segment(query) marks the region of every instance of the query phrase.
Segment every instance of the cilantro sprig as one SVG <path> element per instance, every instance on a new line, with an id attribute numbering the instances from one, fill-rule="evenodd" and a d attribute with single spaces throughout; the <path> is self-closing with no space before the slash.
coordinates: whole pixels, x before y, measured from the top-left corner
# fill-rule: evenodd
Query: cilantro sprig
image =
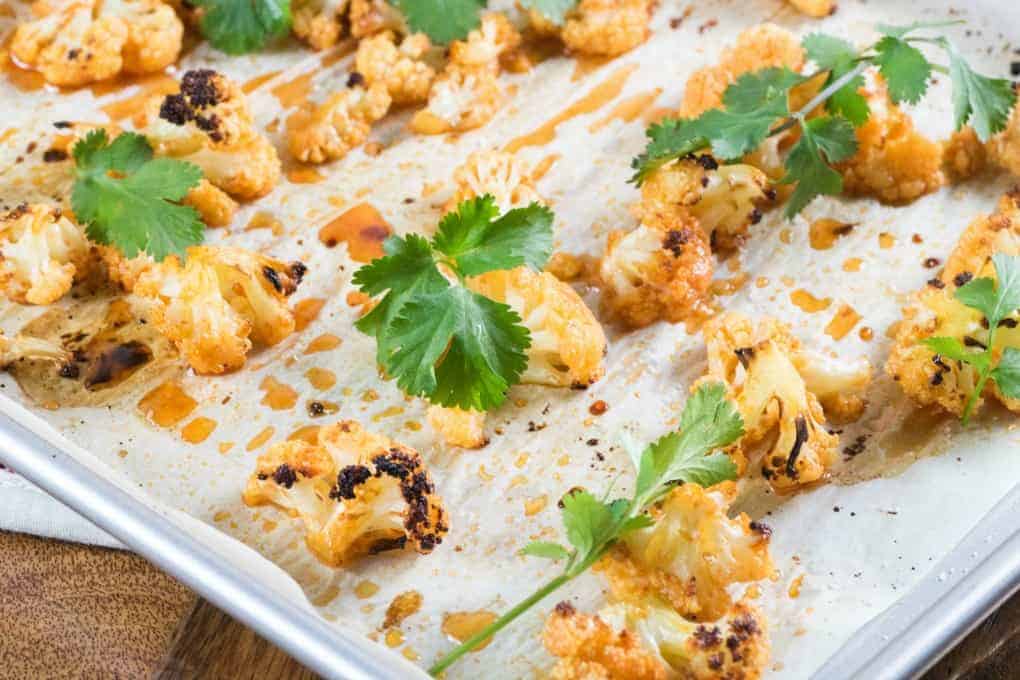
<path id="1" fill-rule="evenodd" d="M 75 144 L 72 151 L 75 164 L 75 179 L 71 196 L 72 207 L 77 219 L 86 225 L 86 233 L 91 240 L 116 247 L 128 259 L 144 251 L 160 262 L 169 254 L 183 255 L 187 247 L 203 242 L 205 227 L 195 209 L 178 203 L 202 179 L 202 171 L 193 164 L 167 158 L 153 158 L 153 151 L 145 136 L 125 132 L 109 142 L 105 129 L 96 129 Z"/>
<path id="2" fill-rule="evenodd" d="M 394 0 L 395 4 L 403 14 L 412 32 L 424 32 L 434 44 L 447 44 L 452 41 L 465 38 L 470 31 L 478 27 L 480 23 L 480 12 L 487 6 L 487 0 Z"/>
<path id="3" fill-rule="evenodd" d="M 967 343 L 971 345 L 977 345 L 981 349 L 970 348 L 954 337 L 938 337 L 926 338 L 923 342 L 941 358 L 970 364 L 977 372 L 978 377 L 973 391 L 969 396 L 962 415 L 962 422 L 966 424 L 988 381 L 992 380 L 1004 396 L 1011 399 L 1020 399 L 1020 348 L 1005 346 L 996 362 L 994 353 L 996 335 L 1000 326 L 1020 308 L 1020 257 L 997 254 L 991 257 L 997 278 L 983 278 L 973 279 L 955 291 L 955 298 L 967 306 L 981 312 L 989 327 L 985 343 Z"/>
<path id="4" fill-rule="evenodd" d="M 469 290 L 467 277 L 522 266 L 541 271 L 551 255 L 553 213 L 537 202 L 501 215 L 493 197 L 487 195 L 460 203 L 455 210 L 443 217 L 432 240 L 414 234 L 386 239 L 384 246 L 385 255 L 358 269 L 352 281 L 368 296 L 382 296 L 372 311 L 357 322 L 358 329 L 377 338 L 377 360 L 405 393 L 422 397 L 443 406 L 482 411 L 493 409 L 505 400 L 508 388 L 517 383 L 527 364 L 526 350 L 531 346 L 530 334 L 513 308 Z"/>
<path id="5" fill-rule="evenodd" d="M 976 72 L 945 36 L 924 34 L 947 23 L 917 23 L 906 26 L 878 25 L 882 38 L 862 51 L 840 38 L 819 34 L 807 35 L 801 43 L 818 70 L 802 75 L 785 68 L 770 68 L 741 75 L 723 94 L 722 108 L 709 110 L 694 118 L 667 119 L 649 127 L 647 149 L 632 162 L 635 173 L 631 181 L 640 185 L 654 170 L 671 161 L 707 149 L 724 162 L 736 161 L 771 137 L 797 127 L 802 134 L 785 159 L 786 173 L 780 182 L 797 185 L 784 213 L 791 219 L 817 196 L 839 194 L 843 188 L 842 176 L 831 167 L 855 154 L 857 147 L 854 129 L 868 120 L 870 113 L 866 99 L 859 92 L 865 70 L 875 66 L 886 81 L 892 103 L 917 103 L 926 94 L 934 72 L 951 76 L 956 130 L 969 123 L 983 142 L 1005 127 L 1017 97 L 1009 80 L 984 76 Z M 824 75 L 822 90 L 796 111 L 789 110 L 790 90 Z M 916 45 L 927 44 L 942 49 L 950 59 L 948 67 L 932 63 Z"/>
<path id="6" fill-rule="evenodd" d="M 200 28 L 203 35 L 213 46 L 231 55 L 250 53 L 261 49 L 274 40 L 286 34 L 292 23 L 290 0 L 194 0 L 194 5 L 202 10 Z"/>
<path id="7" fill-rule="evenodd" d="M 618 540 L 630 532 L 654 525 L 654 520 L 649 513 L 650 508 L 680 483 L 690 483 L 707 487 L 736 477 L 737 470 L 729 456 L 717 450 L 737 440 L 744 432 L 743 421 L 735 406 L 726 399 L 724 386 L 718 382 L 700 386 L 686 404 L 681 418 L 680 429 L 631 454 L 637 473 L 634 488 L 629 498 L 608 499 L 608 491 L 601 499 L 585 490 L 572 491 L 562 498 L 562 518 L 568 546 L 553 542 L 541 541 L 530 543 L 521 550 L 522 554 L 564 562 L 561 573 L 435 663 L 428 671 L 435 677 L 547 596 L 584 572 L 609 551 Z"/>

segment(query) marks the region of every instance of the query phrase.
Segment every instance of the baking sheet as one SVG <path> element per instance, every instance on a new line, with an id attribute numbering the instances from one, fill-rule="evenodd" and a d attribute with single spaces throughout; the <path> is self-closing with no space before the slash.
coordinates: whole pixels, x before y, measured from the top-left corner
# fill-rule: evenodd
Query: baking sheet
<path id="1" fill-rule="evenodd" d="M 342 162 L 319 168 L 324 180 L 307 185 L 284 181 L 271 195 L 243 209 L 230 229 L 209 231 L 210 241 L 236 243 L 307 263 L 311 271 L 294 299 L 324 299 L 318 318 L 282 344 L 253 356 L 244 370 L 221 378 L 174 376 L 199 405 L 189 418 L 170 430 L 152 425 L 137 409 L 138 400 L 167 376 L 135 388 L 103 407 L 46 409 L 27 404 L 55 430 L 89 450 L 102 473 L 159 504 L 206 523 L 253 548 L 290 575 L 323 617 L 364 633 L 425 666 L 452 645 L 440 628 L 447 611 L 504 610 L 556 569 L 544 561 L 516 556 L 527 540 L 560 536 L 555 499 L 575 484 L 598 490 L 630 463 L 617 443 L 623 430 L 644 442 L 675 426 L 689 386 L 705 370 L 702 342 L 682 327 L 663 324 L 626 335 L 611 330 L 606 379 L 584 392 L 518 387 L 489 424 L 502 430 L 484 450 L 471 452 L 435 446 L 419 402 L 408 400 L 375 373 L 373 342 L 351 329 L 359 309 L 347 303 L 353 263 L 342 246 L 327 250 L 315 237 L 319 227 L 359 202 L 374 205 L 398 233 L 429 230 L 452 189 L 451 172 L 472 150 L 499 147 L 541 126 L 568 104 L 598 90 L 596 110 L 563 121 L 550 143 L 522 148 L 518 154 L 534 163 L 557 156 L 538 188 L 557 213 L 557 249 L 599 255 L 607 232 L 635 225 L 628 209 L 638 195 L 627 182 L 630 158 L 642 148 L 644 121 L 615 118 L 621 104 L 661 89 L 651 108 L 677 105 L 687 74 L 716 57 L 742 28 L 768 18 L 801 34 L 819 29 L 865 43 L 875 22 L 947 18 L 944 3 L 841 3 L 837 15 L 818 22 L 800 18 L 777 1 L 701 3 L 673 30 L 668 21 L 684 15 L 686 2 L 662 2 L 655 14 L 652 37 L 644 46 L 598 68 L 566 59 L 548 60 L 526 74 L 503 77 L 519 94 L 488 126 L 456 138 L 407 136 L 404 115 L 393 116 L 373 133 L 386 149 L 375 159 L 358 150 Z M 866 451 L 838 469 L 832 484 L 783 500 L 747 488 L 741 505 L 774 526 L 772 551 L 780 576 L 764 586 L 761 601 L 771 624 L 774 677 L 805 677 L 856 631 L 918 582 L 1020 478 L 1016 433 L 1008 416 L 995 411 L 962 434 L 949 419 L 929 420 L 915 413 L 878 369 L 863 420 L 843 433 L 844 447 L 861 434 L 871 434 Z M 755 227 L 736 267 L 719 266 L 721 278 L 749 277 L 746 285 L 721 301 L 726 308 L 787 319 L 806 345 L 847 358 L 865 356 L 879 368 L 889 348 L 885 332 L 909 294 L 932 275 L 922 260 L 945 256 L 970 218 L 990 209 L 1011 180 L 987 177 L 893 209 L 868 201 L 818 200 L 791 224 L 774 211 Z M 303 527 L 272 510 L 243 507 L 239 495 L 256 457 L 268 445 L 313 422 L 303 408 L 310 398 L 339 403 L 337 418 L 355 418 L 424 452 L 452 516 L 451 533 L 431 557 L 383 555 L 344 572 L 322 567 L 302 547 Z M 7 203 L 43 199 L 61 187 L 53 169 L 15 160 L 57 120 L 103 120 L 102 107 L 135 91 L 23 92 L 3 81 L 0 87 L 6 105 L 0 161 L 0 199 Z M 313 98 L 343 85 L 349 61 L 291 48 L 260 56 L 229 60 L 199 45 L 184 58 L 182 68 L 212 65 L 242 82 L 279 70 L 249 96 L 263 127 L 284 115 L 280 100 L 303 86 L 302 74 L 315 70 Z M 451 670 L 450 677 L 521 677 L 550 664 L 535 634 L 554 597 Z M 983 71 L 1007 75 L 1012 45 L 996 28 L 1014 26 L 1020 10 L 989 1 L 952 14 L 969 22 L 948 32 Z M 948 82 L 940 82 L 914 113 L 920 127 L 937 139 L 948 135 L 951 118 Z M 389 601 L 408 589 L 423 593 L 423 607 L 403 624 L 400 637 L 379 631 Z M 808 246 L 808 224 L 820 216 L 859 224 L 828 251 Z M 272 411 L 259 387 L 269 375 L 297 392 L 293 408 Z M 843 303 L 863 316 L 854 332 L 836 342 L 823 330 Z M 596 607 L 603 587 L 596 576 L 586 576 L 558 596 Z M 180 428 L 197 416 L 213 419 L 217 428 L 201 445 L 182 442 Z M 0 305 L 0 327 L 10 334 L 41 310 Z M 833 300 L 825 310 L 809 315 L 790 302 L 795 289 Z M 271 212 L 285 228 L 281 234 L 244 228 L 257 212 Z M 305 354 L 309 342 L 325 332 L 342 337 L 342 345 L 329 352 Z M 333 371 L 337 385 L 317 391 L 305 376 L 310 367 Z M 863 259 L 861 270 L 847 275 L 841 265 L 849 256 Z M 24 403 L 14 381 L 4 380 L 0 392 Z M 596 419 L 587 408 L 601 398 L 611 408 Z M 790 584 L 802 576 L 799 597 L 790 597 Z M 879 247 L 881 233 L 894 236 L 893 247 Z M 866 342 L 855 331 L 873 328 L 873 339 Z M 271 427 L 265 443 L 248 448 Z"/>

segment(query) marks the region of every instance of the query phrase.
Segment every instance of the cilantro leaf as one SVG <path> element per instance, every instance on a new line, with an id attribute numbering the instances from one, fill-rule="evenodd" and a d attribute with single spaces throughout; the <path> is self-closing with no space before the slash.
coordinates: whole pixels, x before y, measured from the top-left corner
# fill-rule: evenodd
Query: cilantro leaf
<path id="1" fill-rule="evenodd" d="M 955 361 L 971 362 L 977 356 L 982 353 L 968 350 L 957 338 L 940 336 L 923 339 L 923 342 L 927 347 L 943 358 Z"/>
<path id="2" fill-rule="evenodd" d="M 381 358 L 387 373 L 395 378 L 405 394 L 425 397 L 432 403 L 450 407 L 484 411 L 497 407 L 505 400 L 507 389 L 518 381 L 527 364 L 526 350 L 530 347 L 530 333 L 512 309 L 460 286 L 450 286 L 436 292 L 415 294 L 404 303 L 387 332 L 387 351 Z"/>
<path id="3" fill-rule="evenodd" d="M 433 43 L 444 45 L 452 41 L 465 38 L 470 31 L 478 27 L 480 23 L 479 11 L 487 5 L 486 0 L 395 0 L 395 5 L 405 15 L 411 33 L 420 32 L 426 33 Z"/>
<path id="4" fill-rule="evenodd" d="M 991 372 L 991 376 L 1002 394 L 1009 399 L 1020 399 L 1020 349 L 1013 347 L 1006 347 L 1003 352 L 996 366 Z"/>
<path id="5" fill-rule="evenodd" d="M 194 0 L 194 5 L 204 10 L 200 26 L 202 33 L 214 47 L 233 55 L 248 53 L 261 49 L 274 39 L 283 36 L 289 30 L 291 23 L 290 0 Z"/>
<path id="6" fill-rule="evenodd" d="M 524 546 L 520 551 L 520 555 L 533 556 L 553 560 L 569 559 L 569 553 L 563 546 L 557 543 L 545 541 L 534 541 Z"/>
<path id="7" fill-rule="evenodd" d="M 537 11 L 543 16 L 557 25 L 563 24 L 566 13 L 577 5 L 577 0 L 522 0 L 521 5 L 528 9 L 533 9 Z"/>
<path id="8" fill-rule="evenodd" d="M 887 35 L 874 46 L 877 54 L 874 60 L 886 82 L 889 95 L 894 104 L 898 104 L 905 101 L 915 105 L 926 92 L 932 72 L 932 65 L 920 50 L 898 37 Z"/>
<path id="9" fill-rule="evenodd" d="M 621 499 L 608 503 L 601 501 L 585 490 L 578 490 L 567 494 L 562 499 L 562 516 L 567 539 L 576 551 L 578 561 L 582 562 L 615 536 L 620 522 L 630 505 Z"/>
<path id="10" fill-rule="evenodd" d="M 820 69 L 829 71 L 825 84 L 826 87 L 854 69 L 859 57 L 857 49 L 848 42 L 832 36 L 817 33 L 806 36 L 802 43 L 809 59 L 815 62 Z M 865 97 L 857 90 L 864 85 L 863 76 L 857 75 L 831 94 L 826 104 L 826 108 L 829 113 L 843 115 L 856 126 L 863 124 L 871 114 Z"/>
<path id="11" fill-rule="evenodd" d="M 790 88 L 802 82 L 803 77 L 788 68 L 772 67 L 743 74 L 724 91 L 722 100 L 726 110 L 733 113 L 753 114 L 763 107 L 772 108 L 785 112 L 779 115 L 788 115 L 787 101 Z"/>
<path id="12" fill-rule="evenodd" d="M 631 161 L 635 172 L 630 181 L 639 185 L 653 172 L 664 164 L 705 148 L 710 144 L 703 132 L 700 118 L 694 119 L 667 119 L 652 125 L 647 129 L 646 134 L 649 139 L 644 152 Z"/>
<path id="13" fill-rule="evenodd" d="M 917 30 L 924 29 L 941 28 L 966 23 L 962 20 L 944 20 L 942 21 L 917 21 L 903 26 L 880 23 L 875 27 L 878 32 L 884 35 L 896 38 L 902 38 Z"/>
<path id="14" fill-rule="evenodd" d="M 975 72 L 949 41 L 943 38 L 938 41 L 950 55 L 950 74 L 953 84 L 953 97 L 956 129 L 960 129 L 969 122 L 982 142 L 986 142 L 991 136 L 1005 128 L 1012 110 L 1016 102 L 1017 96 L 1009 80 L 984 76 Z"/>
<path id="15" fill-rule="evenodd" d="M 842 176 L 828 165 L 844 160 L 856 153 L 857 143 L 853 128 L 847 120 L 840 117 L 823 116 L 804 121 L 802 125 L 802 136 L 791 150 L 786 162 L 787 173 L 780 181 L 785 184 L 796 182 L 797 186 L 785 209 L 785 215 L 791 219 L 818 195 L 838 195 L 842 190 Z"/>
<path id="16" fill-rule="evenodd" d="M 186 247 L 203 241 L 205 227 L 194 208 L 177 203 L 201 180 L 202 172 L 196 165 L 166 158 L 153 159 L 153 152 L 145 136 L 125 132 L 108 144 L 105 130 L 99 129 L 91 132 L 72 149 L 75 162 L 75 179 L 71 200 L 76 217 L 86 225 L 86 233 L 92 241 L 115 246 L 128 259 L 144 251 L 159 261 L 171 254 L 184 255 Z"/>
<path id="17" fill-rule="evenodd" d="M 975 278 L 957 289 L 955 297 L 966 305 L 982 312 L 990 326 L 995 326 L 1002 320 L 1020 307 L 1020 258 L 1007 256 L 1000 253 L 994 255 L 992 259 L 996 273 L 997 281 L 990 278 Z"/>
<path id="18" fill-rule="evenodd" d="M 455 211 L 448 213 L 441 220 L 433 242 L 435 249 L 453 260 L 462 276 L 472 276 L 499 269 L 510 269 L 523 265 L 537 271 L 543 268 L 551 255 L 553 244 L 553 212 L 546 207 L 534 202 L 524 208 L 512 209 L 501 217 L 492 195 L 485 196 L 462 202 Z"/>

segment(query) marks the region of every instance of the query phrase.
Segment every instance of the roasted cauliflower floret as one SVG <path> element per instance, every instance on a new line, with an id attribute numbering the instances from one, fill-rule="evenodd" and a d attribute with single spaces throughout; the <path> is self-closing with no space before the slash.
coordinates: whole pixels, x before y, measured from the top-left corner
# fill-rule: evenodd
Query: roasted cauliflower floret
<path id="1" fill-rule="evenodd" d="M 989 164 L 987 148 L 981 142 L 973 128 L 967 126 L 951 134 L 949 139 L 942 143 L 943 169 L 947 176 L 954 182 L 963 181 L 983 171 Z"/>
<path id="2" fill-rule="evenodd" d="M 708 237 L 691 215 L 684 211 L 657 212 L 646 209 L 639 227 L 628 233 L 617 231 L 609 234 L 604 255 L 599 263 L 599 275 L 602 285 L 601 305 L 604 311 L 617 322 L 632 328 L 640 328 L 661 320 L 676 322 L 709 312 L 707 300 L 714 264 Z"/>
<path id="3" fill-rule="evenodd" d="M 653 4 L 647 0 L 582 0 L 567 13 L 561 33 L 561 39 L 571 52 L 584 55 L 613 57 L 623 54 L 645 41 L 649 34 L 649 24 Z"/>
<path id="4" fill-rule="evenodd" d="M 740 314 L 727 313 L 710 320 L 703 329 L 709 359 L 707 380 L 724 382 L 744 419 L 745 433 L 729 451 L 742 471 L 750 461 L 760 459 L 762 475 L 777 491 L 786 491 L 821 479 L 834 460 L 839 438 L 825 428 L 825 415 L 817 397 L 809 389 L 796 364 L 801 346 L 785 324 L 768 318 L 757 324 Z"/>
<path id="5" fill-rule="evenodd" d="M 454 407 L 447 407 L 432 405 L 427 412 L 427 420 L 432 428 L 448 445 L 471 449 L 481 448 L 488 444 L 489 440 L 484 431 L 486 418 L 486 412 L 464 410 Z"/>
<path id="6" fill-rule="evenodd" d="M 292 6 L 292 30 L 295 36 L 317 50 L 324 50 L 336 44 L 344 34 L 344 23 L 351 0 L 297 0 Z"/>
<path id="7" fill-rule="evenodd" d="M 956 415 L 962 415 L 967 401 L 976 388 L 978 377 L 973 365 L 943 358 L 921 342 L 929 337 L 952 337 L 967 346 L 986 347 L 988 338 L 987 322 L 979 311 L 965 305 L 955 298 L 956 289 L 975 278 L 997 278 L 990 258 L 995 254 L 1020 255 L 1020 194 L 1013 193 L 1000 199 L 996 213 L 979 217 L 968 226 L 948 259 L 941 275 L 928 283 L 904 310 L 904 319 L 898 324 L 893 346 L 884 370 L 901 386 L 908 396 L 920 405 L 936 405 Z M 1020 314 L 1015 312 L 1000 323 L 995 336 L 995 355 L 1007 346 L 1020 347 Z M 1012 411 L 1020 413 L 1020 403 L 1005 398 L 990 381 L 983 396 L 993 395 Z M 980 409 L 983 399 L 979 398 L 974 411 Z"/>
<path id="8" fill-rule="evenodd" d="M 818 353 L 800 351 L 793 357 L 793 361 L 809 392 L 816 396 L 828 420 L 836 424 L 844 424 L 856 421 L 862 414 L 866 406 L 863 395 L 870 383 L 872 370 L 869 362 L 864 358 L 854 361 L 837 360 Z"/>
<path id="9" fill-rule="evenodd" d="M 294 331 L 295 319 L 287 305 L 287 297 L 295 291 L 305 271 L 304 265 L 299 262 L 289 264 L 238 248 L 204 246 L 189 248 L 185 265 L 180 265 L 176 257 L 170 257 L 141 275 L 133 288 L 136 294 L 154 300 L 153 320 L 159 330 L 175 344 L 195 371 L 204 374 L 220 374 L 242 367 L 253 342 L 268 346 L 275 345 Z"/>
<path id="10" fill-rule="evenodd" d="M 452 42 L 449 48 L 449 61 L 461 68 L 473 68 L 488 69 L 498 74 L 500 65 L 499 60 L 502 55 L 520 45 L 522 37 L 504 14 L 492 12 L 483 16 L 477 29 L 470 31 L 466 39 Z"/>
<path id="11" fill-rule="evenodd" d="M 48 360 L 65 363 L 72 359 L 71 353 L 59 345 L 40 338 L 25 336 L 7 337 L 0 331 L 0 368 L 4 368 L 17 361 L 28 360 Z"/>
<path id="12" fill-rule="evenodd" d="M 750 225 L 761 220 L 763 207 L 769 202 L 772 194 L 766 174 L 754 167 L 742 164 L 720 165 L 710 154 L 676 161 L 655 170 L 642 185 L 642 208 L 662 213 L 687 210 L 709 236 L 713 249 L 729 250 L 741 245 Z"/>
<path id="13" fill-rule="evenodd" d="M 1006 129 L 992 137 L 987 144 L 988 153 L 991 161 L 1015 175 L 1020 177 L 1020 118 L 1019 107 L 1014 107 L 1007 125 Z"/>
<path id="14" fill-rule="evenodd" d="M 867 97 L 871 113 L 867 121 L 856 129 L 858 149 L 854 156 L 837 165 L 844 179 L 844 190 L 851 194 L 874 196 L 882 202 L 896 204 L 907 203 L 936 190 L 944 184 L 942 146 L 919 133 L 915 128 L 911 117 L 889 100 L 884 84 L 877 80 L 872 90 L 862 92 Z"/>
<path id="15" fill-rule="evenodd" d="M 705 111 L 722 106 L 722 96 L 728 86 L 745 73 L 771 67 L 787 67 L 798 72 L 804 64 L 804 53 L 798 38 L 788 31 L 773 24 L 766 23 L 745 30 L 738 37 L 735 45 L 723 51 L 717 65 L 701 68 L 689 77 L 686 84 L 679 112 L 680 117 L 696 117 Z"/>
<path id="16" fill-rule="evenodd" d="M 573 288 L 546 272 L 535 272 L 525 266 L 509 270 L 496 270 L 471 278 L 468 282 L 468 287 L 479 294 L 508 305 L 516 311 L 531 334 L 531 344 L 528 350 L 528 366 L 521 378 L 522 383 L 538 384 L 561 387 L 586 387 L 598 381 L 604 374 L 603 358 L 606 351 L 606 339 L 601 326 Z"/>
<path id="17" fill-rule="evenodd" d="M 408 33 L 407 28 L 402 12 L 384 0 L 350 0 L 350 9 L 348 17 L 351 35 L 355 38 L 360 39 L 388 29 L 400 35 Z"/>
<path id="18" fill-rule="evenodd" d="M 287 138 L 289 150 L 294 157 L 303 162 L 321 163 L 342 158 L 354 148 L 364 143 L 370 132 L 372 124 L 385 116 L 390 107 L 391 99 L 385 84 L 378 82 L 367 88 L 362 86 L 360 77 L 351 77 L 347 88 L 333 94 L 322 104 L 307 103 L 290 115 L 287 120 Z"/>
<path id="19" fill-rule="evenodd" d="M 833 14 L 836 10 L 836 4 L 834 0 L 789 0 L 789 3 L 795 7 L 801 13 L 812 17 L 819 18 L 825 17 Z"/>
<path id="20" fill-rule="evenodd" d="M 105 268 L 107 279 L 119 286 L 128 292 L 132 292 L 136 284 L 157 265 L 155 261 L 148 253 L 139 253 L 133 258 L 127 259 L 116 247 L 96 244 L 94 249 Z"/>
<path id="21" fill-rule="evenodd" d="M 731 585 L 761 580 L 772 575 L 773 568 L 768 549 L 770 530 L 763 525 L 752 522 L 745 513 L 729 518 L 726 512 L 736 496 L 736 484 L 727 482 L 706 490 L 695 484 L 686 484 L 673 491 L 652 513 L 656 521 L 654 526 L 627 534 L 619 547 L 596 564 L 596 570 L 608 578 L 613 601 L 634 602 L 652 598 L 662 601 L 684 616 L 700 620 L 713 620 L 722 616 L 733 604 L 728 590 Z"/>
<path id="22" fill-rule="evenodd" d="M 236 213 L 238 206 L 237 202 L 225 192 L 214 185 L 203 177 L 197 185 L 189 190 L 182 202 L 194 208 L 199 214 L 202 221 L 209 227 L 219 227 L 228 225 Z"/>
<path id="23" fill-rule="evenodd" d="M 55 208 L 36 204 L 31 205 L 23 204 L 0 218 L 0 289 L 7 298 L 18 303 L 45 305 L 56 301 L 69 291 L 74 281 L 83 275 L 89 262 L 90 246 L 83 230 Z"/>
<path id="24" fill-rule="evenodd" d="M 359 44 L 355 59 L 355 71 L 361 74 L 369 86 L 381 83 L 385 86 L 394 104 L 401 105 L 427 101 L 430 88 L 436 74 L 434 69 L 424 59 L 431 47 L 429 39 L 424 33 L 418 33 L 405 37 L 398 46 L 393 32 L 387 31 L 362 40 Z"/>
<path id="25" fill-rule="evenodd" d="M 140 74 L 156 72 L 175 62 L 180 52 L 183 26 L 172 8 L 158 0 L 38 0 L 32 7 L 36 19 L 18 27 L 11 44 L 11 53 L 27 66 L 37 69 L 49 83 L 61 86 L 76 86 L 114 77 L 119 73 Z"/>
<path id="26" fill-rule="evenodd" d="M 529 166 L 511 153 L 496 151 L 481 151 L 470 154 L 465 162 L 454 171 L 455 192 L 445 205 L 443 211 L 448 212 L 456 208 L 459 203 L 486 194 L 493 196 L 501 212 L 517 207 L 522 207 L 534 202 L 543 202 L 534 185 Z"/>
<path id="27" fill-rule="evenodd" d="M 654 600 L 637 604 L 621 603 L 605 607 L 595 616 L 578 613 L 570 603 L 563 602 L 557 605 L 547 620 L 542 635 L 543 644 L 558 660 L 550 675 L 553 680 L 667 680 L 671 678 L 689 678 L 693 680 L 753 680 L 760 677 L 769 660 L 770 648 L 764 616 L 747 602 L 738 603 L 722 618 L 710 624 L 701 624 L 690 621 Z"/>
<path id="28" fill-rule="evenodd" d="M 367 431 L 355 421 L 342 421 L 320 429 L 316 445 L 301 441 L 288 441 L 275 444 L 259 458 L 243 495 L 244 502 L 251 506 L 272 504 L 303 521 L 306 528 L 306 542 L 313 554 L 327 564 L 338 567 L 347 566 L 362 556 L 409 547 L 422 554 L 430 553 L 440 543 L 448 529 L 446 513 L 429 474 L 418 452 L 387 437 Z"/>
<path id="29" fill-rule="evenodd" d="M 143 132 L 153 145 L 155 153 L 194 163 L 202 169 L 206 179 L 218 188 L 241 200 L 255 199 L 271 191 L 279 180 L 281 167 L 275 148 L 256 127 L 243 92 L 235 83 L 212 69 L 186 71 L 181 81 L 180 92 L 155 99 L 151 102 Z"/>

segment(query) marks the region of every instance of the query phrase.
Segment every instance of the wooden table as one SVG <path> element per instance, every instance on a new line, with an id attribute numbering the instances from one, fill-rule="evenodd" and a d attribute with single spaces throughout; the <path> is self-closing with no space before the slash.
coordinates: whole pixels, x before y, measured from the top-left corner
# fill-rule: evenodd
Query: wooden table
<path id="1" fill-rule="evenodd" d="M 303 680 L 317 677 L 284 653 L 133 554 L 0 532 L 0 678 L 41 680 L 49 678 L 186 678 Z M 1013 680 L 1020 669 L 1020 594 L 989 618 L 924 679 Z"/>

